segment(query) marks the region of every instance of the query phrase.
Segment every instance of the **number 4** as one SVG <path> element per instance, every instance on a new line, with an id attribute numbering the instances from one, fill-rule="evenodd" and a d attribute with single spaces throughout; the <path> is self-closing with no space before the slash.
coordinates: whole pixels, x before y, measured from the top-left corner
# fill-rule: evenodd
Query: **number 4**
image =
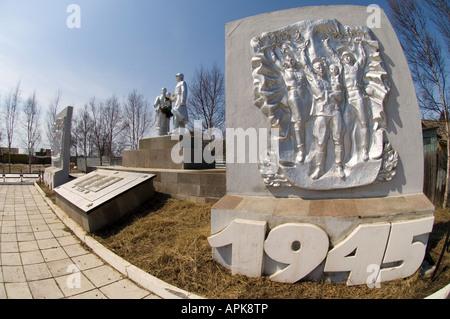
<path id="1" fill-rule="evenodd" d="M 367 276 L 367 267 L 372 264 L 379 265 L 381 264 L 389 234 L 390 227 L 390 223 L 381 223 L 379 224 L 370 224 L 360 225 L 344 240 L 335 246 L 328 254 L 324 270 L 326 272 L 350 272 L 347 281 L 347 285 L 355 285 L 366 284 Z"/>

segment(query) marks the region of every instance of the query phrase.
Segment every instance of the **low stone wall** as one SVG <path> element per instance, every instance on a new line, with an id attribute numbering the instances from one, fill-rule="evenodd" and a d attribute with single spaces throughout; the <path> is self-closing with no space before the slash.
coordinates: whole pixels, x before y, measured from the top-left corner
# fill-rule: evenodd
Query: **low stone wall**
<path id="1" fill-rule="evenodd" d="M 220 169 L 191 170 L 181 169 L 158 169 L 117 166 L 109 167 L 102 166 L 101 169 L 119 170 L 133 172 L 143 172 L 156 175 L 153 180 L 153 184 L 155 191 L 169 195 L 174 198 L 194 202 L 207 203 L 216 202 L 226 194 L 226 169 Z"/>

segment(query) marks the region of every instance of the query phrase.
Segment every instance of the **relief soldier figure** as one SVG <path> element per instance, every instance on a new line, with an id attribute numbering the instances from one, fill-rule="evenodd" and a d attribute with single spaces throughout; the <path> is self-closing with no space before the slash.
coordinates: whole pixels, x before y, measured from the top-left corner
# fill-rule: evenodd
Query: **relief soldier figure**
<path id="1" fill-rule="evenodd" d="M 334 92 L 328 77 L 323 58 L 315 58 L 311 63 L 305 53 L 305 48 L 301 52 L 302 61 L 305 66 L 305 71 L 313 96 L 313 102 L 311 110 L 311 115 L 314 119 L 313 128 L 313 135 L 316 141 L 315 164 L 316 167 L 310 178 L 315 180 L 324 174 L 327 151 L 327 145 L 330 132 L 334 143 L 335 161 L 336 173 L 341 179 L 345 177 L 343 166 L 344 153 L 343 140 L 345 128 L 340 106 L 341 97 L 339 96 L 339 92 Z"/>
<path id="2" fill-rule="evenodd" d="M 272 53 L 272 58 L 276 66 L 281 70 L 286 87 L 288 99 L 288 105 L 291 112 L 291 122 L 294 126 L 294 131 L 296 142 L 297 154 L 296 161 L 300 163 L 304 161 L 305 153 L 305 123 L 309 115 L 310 103 L 310 98 L 308 93 L 305 75 L 299 62 L 295 58 L 295 54 L 291 44 L 287 43 L 282 46 L 281 51 L 282 56 L 279 57 L 275 48 Z"/>

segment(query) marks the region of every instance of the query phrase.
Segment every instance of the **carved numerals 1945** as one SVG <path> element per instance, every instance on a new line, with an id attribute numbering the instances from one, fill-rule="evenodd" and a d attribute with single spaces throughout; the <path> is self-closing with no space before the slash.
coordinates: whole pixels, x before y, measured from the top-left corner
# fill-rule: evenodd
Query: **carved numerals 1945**
<path id="1" fill-rule="evenodd" d="M 252 277 L 260 277 L 264 271 L 264 261 L 266 257 L 286 266 L 269 275 L 272 280 L 280 282 L 293 283 L 304 278 L 320 265 L 325 260 L 323 271 L 328 273 L 343 272 L 348 272 L 347 285 L 367 284 L 369 276 L 377 282 L 387 281 L 410 276 L 418 269 L 423 260 L 429 234 L 433 228 L 434 217 L 430 217 L 408 221 L 365 224 L 358 225 L 348 237 L 336 245 L 329 252 L 329 238 L 325 231 L 315 225 L 303 223 L 289 223 L 280 225 L 272 229 L 266 237 L 267 222 L 238 219 L 233 220 L 224 230 L 208 238 L 210 244 L 214 249 L 231 245 L 231 266 L 232 274 L 240 274 Z M 373 275 L 372 266 L 376 266 L 377 274 Z"/>

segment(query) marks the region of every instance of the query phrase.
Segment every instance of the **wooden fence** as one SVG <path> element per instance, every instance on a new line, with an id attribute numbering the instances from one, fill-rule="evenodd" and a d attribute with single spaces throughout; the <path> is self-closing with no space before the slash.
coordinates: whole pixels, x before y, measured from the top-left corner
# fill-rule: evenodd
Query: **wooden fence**
<path id="1" fill-rule="evenodd" d="M 447 164 L 447 151 L 429 151 L 424 154 L 424 193 L 430 200 L 435 206 L 441 206 L 443 202 L 445 189 L 445 185 Z"/>

